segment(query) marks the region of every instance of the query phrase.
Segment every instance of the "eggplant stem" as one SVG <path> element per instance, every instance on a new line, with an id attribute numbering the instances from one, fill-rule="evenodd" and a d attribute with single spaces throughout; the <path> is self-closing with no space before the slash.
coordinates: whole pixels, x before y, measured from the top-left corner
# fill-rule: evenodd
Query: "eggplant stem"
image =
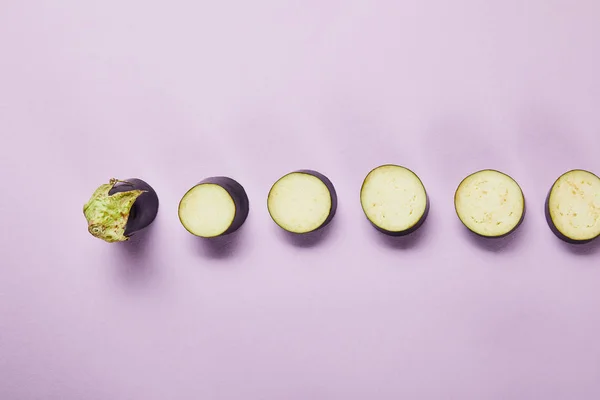
<path id="1" fill-rule="evenodd" d="M 125 183 L 133 186 L 134 185 L 130 182 L 124 180 L 120 180 L 115 178 L 111 178 L 109 181 L 109 185 L 110 183 L 113 187 L 114 186 L 118 183 Z"/>

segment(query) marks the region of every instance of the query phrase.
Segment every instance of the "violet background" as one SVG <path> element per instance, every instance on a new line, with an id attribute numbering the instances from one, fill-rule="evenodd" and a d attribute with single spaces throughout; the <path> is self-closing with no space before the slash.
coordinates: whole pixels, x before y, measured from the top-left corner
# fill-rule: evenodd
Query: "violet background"
<path id="1" fill-rule="evenodd" d="M 567 169 L 584 168 L 600 173 L 600 2 L 595 0 L 421 1 L 277 1 L 5 0 L 0 3 L 0 163 L 2 227 L 0 234 L 0 398 L 11 400 L 240 399 L 600 399 L 600 243 L 573 249 L 557 240 L 544 222 L 543 201 L 552 182 Z M 413 169 L 424 181 L 432 203 L 428 221 L 415 237 L 399 242 L 388 241 L 367 224 L 357 199 L 361 182 L 370 169 L 382 163 L 398 163 Z M 522 186 L 529 206 L 525 222 L 515 236 L 492 244 L 469 236 L 454 214 L 452 196 L 464 175 L 482 168 L 496 168 L 513 176 Z M 334 181 L 339 197 L 338 216 L 318 241 L 297 243 L 281 233 L 267 215 L 266 195 L 274 180 L 298 167 L 317 169 Z M 158 192 L 162 206 L 153 228 L 126 245 L 104 243 L 88 235 L 81 207 L 97 186 L 112 177 L 146 179 Z M 192 184 L 210 175 L 229 175 L 245 185 L 252 205 L 249 218 L 237 236 L 209 245 L 192 237 L 180 226 L 176 212 L 179 199 Z"/>

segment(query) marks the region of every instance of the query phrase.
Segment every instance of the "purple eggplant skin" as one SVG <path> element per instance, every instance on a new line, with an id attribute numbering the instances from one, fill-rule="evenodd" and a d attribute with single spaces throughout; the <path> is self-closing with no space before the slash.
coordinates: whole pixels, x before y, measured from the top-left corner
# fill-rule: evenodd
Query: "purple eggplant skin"
<path id="1" fill-rule="evenodd" d="M 117 182 L 109 192 L 109 195 L 132 190 L 141 190 L 146 191 L 137 198 L 132 207 L 125 228 L 124 235 L 128 237 L 149 226 L 154 220 L 158 212 L 159 204 L 159 199 L 154 189 L 144 181 L 136 178 Z"/>
<path id="2" fill-rule="evenodd" d="M 323 182 L 328 189 L 331 197 L 331 207 L 328 216 L 324 222 L 318 227 L 312 231 L 298 234 L 296 235 L 305 235 L 309 233 L 317 231 L 323 228 L 329 224 L 335 216 L 337 209 L 338 202 L 337 195 L 335 188 L 331 180 L 324 175 L 314 170 L 308 169 L 301 169 L 293 172 L 294 173 L 301 173 L 311 175 L 317 178 Z"/>
<path id="3" fill-rule="evenodd" d="M 547 223 L 550 229 L 555 235 L 557 237 L 563 241 L 569 244 L 575 245 L 579 245 L 589 243 L 599 237 L 583 240 L 578 240 L 572 239 L 568 237 L 561 233 L 555 225 L 551 217 L 550 212 L 549 201 L 552 189 L 548 193 L 546 197 L 544 208 L 544 212 Z"/>
<path id="4" fill-rule="evenodd" d="M 233 222 L 226 231 L 216 237 L 228 235 L 238 230 L 243 225 L 247 218 L 249 213 L 249 199 L 245 190 L 242 185 L 232 178 L 223 176 L 215 176 L 206 178 L 197 184 L 215 184 L 225 189 L 234 201 L 235 209 L 235 213 Z"/>
<path id="5" fill-rule="evenodd" d="M 417 230 L 424 224 L 429 212 L 430 206 L 429 196 L 426 193 L 426 207 L 424 211 L 423 215 L 416 224 L 409 228 L 405 230 L 401 231 L 389 231 L 382 228 L 378 226 L 373 223 L 367 218 L 370 224 L 378 231 L 389 236 L 394 237 L 400 237 L 409 235 L 413 233 Z"/>

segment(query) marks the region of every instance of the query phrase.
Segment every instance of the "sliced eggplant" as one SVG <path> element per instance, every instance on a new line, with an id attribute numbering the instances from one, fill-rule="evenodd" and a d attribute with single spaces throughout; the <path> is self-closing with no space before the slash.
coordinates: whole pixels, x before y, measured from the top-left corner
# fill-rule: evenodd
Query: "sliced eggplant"
<path id="1" fill-rule="evenodd" d="M 133 178 L 125 180 L 111 179 L 108 184 L 104 184 L 98 187 L 90 199 L 84 206 L 84 214 L 88 223 L 88 231 L 94 236 L 111 243 L 116 242 L 126 241 L 134 234 L 150 225 L 154 220 L 158 212 L 159 202 L 157 195 L 153 188 L 142 180 Z"/>
<path id="2" fill-rule="evenodd" d="M 476 234 L 484 237 L 495 238 L 506 236 L 515 230 L 522 223 L 525 213 L 525 199 L 521 188 L 513 178 L 501 172 L 494 170 L 482 170 L 468 176 L 461 182 L 456 191 L 454 200 L 456 212 L 462 223 L 470 230 Z"/>
<path id="3" fill-rule="evenodd" d="M 178 213 L 180 221 L 186 230 L 196 236 L 208 238 L 226 235 L 234 232 L 242 226 L 249 213 L 249 200 L 243 187 L 233 178 L 219 176 L 206 178 L 186 192 L 179 204 Z"/>
<path id="4" fill-rule="evenodd" d="M 299 170 L 288 174 L 276 181 L 269 192 L 267 201 L 268 211 L 274 222 L 286 231 L 298 234 L 308 233 L 323 228 L 333 219 L 337 208 L 337 194 L 331 181 L 321 173 L 311 170 Z"/>
<path id="5" fill-rule="evenodd" d="M 571 170 L 560 176 L 552 186 L 546 198 L 545 207 L 545 212 L 547 223 L 555 235 L 566 242 L 574 244 L 581 244 L 586 243 L 600 236 L 600 178 L 593 173 L 583 170 Z"/>
<path id="6" fill-rule="evenodd" d="M 364 180 L 360 193 L 360 199 L 363 210 L 367 218 L 374 227 L 383 233 L 393 236 L 401 236 L 409 234 L 415 231 L 424 223 L 429 211 L 429 200 L 423 183 L 413 171 L 401 166 L 388 164 L 380 166 L 370 171 Z"/>

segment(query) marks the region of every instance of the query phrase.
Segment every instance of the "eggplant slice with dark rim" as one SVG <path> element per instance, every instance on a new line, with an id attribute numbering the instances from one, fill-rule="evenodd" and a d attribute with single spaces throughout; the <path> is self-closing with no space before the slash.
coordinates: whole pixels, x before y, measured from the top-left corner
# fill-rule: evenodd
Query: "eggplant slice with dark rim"
<path id="1" fill-rule="evenodd" d="M 546 198 L 545 207 L 545 214 L 548 225 L 556 236 L 566 242 L 573 244 L 582 244 L 587 243 L 600 236 L 600 178 L 591 172 L 583 170 L 571 170 L 560 176 L 552 186 Z"/>
<path id="2" fill-rule="evenodd" d="M 134 234 L 150 225 L 154 220 L 158 212 L 159 204 L 158 196 L 152 187 L 142 180 L 133 178 L 125 180 L 111 179 L 108 184 L 104 184 L 98 187 L 90 199 L 84 206 L 84 214 L 88 223 L 88 231 L 94 236 L 110 243 L 126 241 Z"/>
<path id="3" fill-rule="evenodd" d="M 324 175 L 313 170 L 299 170 L 288 174 L 277 180 L 270 190 L 267 201 L 268 212 L 276 224 L 288 232 L 299 234 L 309 233 L 325 227 L 334 217 L 337 207 L 337 194 L 331 181 Z"/>
<path id="4" fill-rule="evenodd" d="M 427 217 L 429 209 L 429 199 L 422 181 L 414 172 L 402 166 L 387 164 L 378 167 L 370 171 L 363 182 L 360 193 L 361 206 L 367 218 L 374 227 L 381 232 L 391 236 L 402 236 L 407 235 L 415 231 L 423 224 Z"/>
<path id="5" fill-rule="evenodd" d="M 469 230 L 482 237 L 495 238 L 503 237 L 513 232 L 522 223 L 525 213 L 525 199 L 521 188 L 513 178 L 501 172 L 487 169 L 473 173 L 462 180 L 456 191 L 454 200 L 456 212 L 460 220 Z"/>
<path id="6" fill-rule="evenodd" d="M 233 179 L 228 177 L 219 176 L 206 178 L 186 192 L 179 204 L 178 213 L 180 221 L 186 230 L 197 237 L 209 238 L 227 235 L 236 231 L 243 225 L 249 213 L 249 199 L 242 185 Z"/>

